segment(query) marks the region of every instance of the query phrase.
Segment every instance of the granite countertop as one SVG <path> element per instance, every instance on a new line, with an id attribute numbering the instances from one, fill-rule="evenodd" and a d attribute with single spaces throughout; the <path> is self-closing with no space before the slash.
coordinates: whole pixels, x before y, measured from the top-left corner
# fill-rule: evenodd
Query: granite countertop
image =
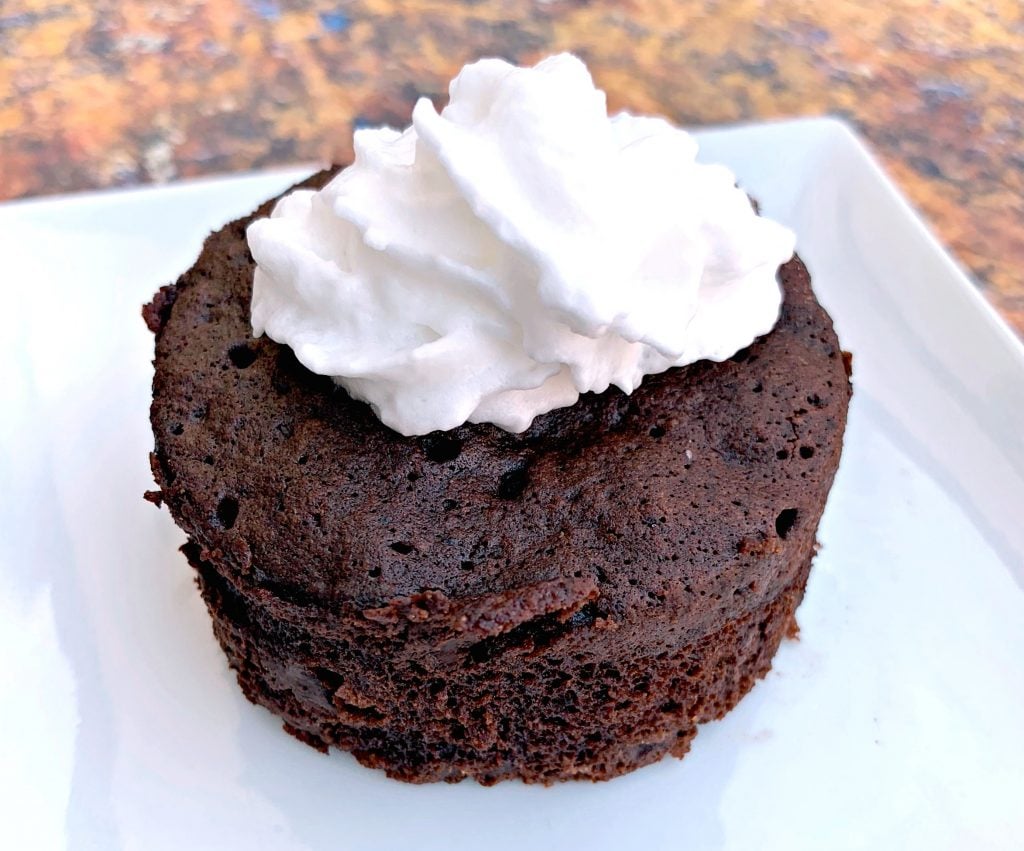
<path id="1" fill-rule="evenodd" d="M 538 0 L 529 3 L 506 0 L 358 0 L 328 3 L 311 0 L 184 0 L 157 2 L 102 0 L 9 0 L 0 5 L 0 199 L 156 181 L 347 155 L 353 124 L 407 124 L 412 104 L 420 94 L 442 99 L 448 81 L 463 63 L 481 55 L 499 55 L 524 64 L 566 48 L 584 57 L 613 107 L 662 113 L 686 125 L 829 113 L 847 118 L 870 141 L 893 176 L 1017 332 L 1024 332 L 1024 5 L 1017 0 L 891 0 L 887 3 L 725 0 Z"/>

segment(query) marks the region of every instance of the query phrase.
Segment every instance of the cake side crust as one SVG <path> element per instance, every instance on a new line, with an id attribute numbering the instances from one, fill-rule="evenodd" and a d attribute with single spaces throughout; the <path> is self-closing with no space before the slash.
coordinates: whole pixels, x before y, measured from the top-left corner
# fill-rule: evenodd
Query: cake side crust
<path id="1" fill-rule="evenodd" d="M 545 784 L 576 779 L 607 780 L 669 756 L 684 757 L 701 723 L 723 717 L 769 669 L 780 642 L 795 629 L 794 613 L 803 596 L 811 559 L 807 559 L 793 583 L 756 612 L 748 612 L 698 641 L 652 657 L 611 662 L 591 655 L 577 642 L 562 640 L 537 651 L 490 658 L 486 669 L 464 678 L 404 670 L 389 673 L 389 695 L 369 692 L 359 667 L 337 660 L 329 670 L 321 666 L 333 653 L 310 657 L 308 635 L 286 644 L 252 625 L 244 603 L 210 565 L 191 559 L 218 638 L 247 698 L 283 718 L 285 730 L 319 751 L 335 747 L 351 752 L 362 765 L 385 770 L 392 778 L 417 783 L 474 779 L 487 786 L 510 778 Z"/>

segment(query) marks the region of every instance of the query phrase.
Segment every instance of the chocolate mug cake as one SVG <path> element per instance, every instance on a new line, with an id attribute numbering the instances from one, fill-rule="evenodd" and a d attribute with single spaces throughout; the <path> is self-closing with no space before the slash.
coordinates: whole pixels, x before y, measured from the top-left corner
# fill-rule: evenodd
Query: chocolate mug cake
<path id="1" fill-rule="evenodd" d="M 816 547 L 816 531 L 840 457 L 850 389 L 850 365 L 785 230 L 757 216 L 725 171 L 694 163 L 683 132 L 660 120 L 617 116 L 573 134 L 604 106 L 577 59 L 557 56 L 527 70 L 490 60 L 465 68 L 444 111 L 418 105 L 412 129 L 356 139 L 357 166 L 325 171 L 208 237 L 197 263 L 143 310 L 155 338 L 153 493 L 190 537 L 185 548 L 222 645 L 247 697 L 281 716 L 286 730 L 314 747 L 348 749 L 361 762 L 408 781 L 607 779 L 689 748 L 699 723 L 722 716 L 765 674 L 801 600 Z M 613 203 L 633 180 L 651 185 L 623 201 L 637 228 L 578 180 L 566 157 L 591 168 L 612 157 L 607 187 Z M 655 182 L 676 166 L 694 192 L 677 203 Z M 539 189 L 545 197 L 527 209 L 519 198 Z M 604 242 L 593 238 L 608 221 L 620 223 Z M 545 167 L 568 175 L 557 186 Z M 590 155 L 593 137 L 608 147 Z M 514 164 L 493 176 L 502 157 Z"/>

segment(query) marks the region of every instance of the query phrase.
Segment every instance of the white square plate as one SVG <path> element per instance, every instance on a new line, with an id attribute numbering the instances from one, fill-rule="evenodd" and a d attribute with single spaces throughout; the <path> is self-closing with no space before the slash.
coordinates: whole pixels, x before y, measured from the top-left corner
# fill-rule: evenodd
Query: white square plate
<path id="1" fill-rule="evenodd" d="M 703 159 L 728 163 L 767 212 L 795 228 L 817 291 L 854 359 L 855 389 L 844 456 L 820 531 L 822 546 L 799 616 L 801 636 L 781 647 L 773 670 L 725 720 L 703 727 L 685 761 L 669 760 L 605 784 L 408 786 L 361 767 L 345 754 L 321 755 L 284 734 L 274 716 L 245 702 L 215 641 L 169 515 L 147 504 L 151 338 L 139 317 L 140 305 L 193 261 L 205 234 L 303 176 L 302 169 L 121 192 L 16 203 L 0 207 L 3 273 L 0 319 L 0 752 L 0 848 L 289 849 L 668 849 L 1021 848 L 1024 834 L 1024 349 L 965 279 L 845 126 L 825 118 L 701 132 Z"/>

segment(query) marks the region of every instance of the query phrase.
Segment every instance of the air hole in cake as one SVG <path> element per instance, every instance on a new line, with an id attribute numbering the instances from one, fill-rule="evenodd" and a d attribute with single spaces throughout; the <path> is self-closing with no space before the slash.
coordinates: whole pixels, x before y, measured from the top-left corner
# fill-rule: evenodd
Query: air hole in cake
<path id="1" fill-rule="evenodd" d="M 438 463 L 442 463 L 456 459 L 462 451 L 462 441 L 453 436 L 443 434 L 426 436 L 421 443 L 424 453 L 429 460 Z"/>
<path id="2" fill-rule="evenodd" d="M 176 436 L 182 435 L 184 431 L 184 426 L 180 423 L 174 423 L 169 429 L 170 433 Z"/>
<path id="3" fill-rule="evenodd" d="M 568 624 L 573 627 L 588 627 L 593 625 L 598 613 L 596 606 L 592 603 L 587 603 L 578 611 L 573 614 L 568 620 Z"/>
<path id="4" fill-rule="evenodd" d="M 785 449 L 781 449 L 775 454 L 779 460 L 785 460 L 789 458 L 789 452 Z"/>
<path id="5" fill-rule="evenodd" d="M 502 499 L 514 499 L 520 496 L 528 484 L 528 465 L 524 462 L 502 474 L 498 483 L 497 496 Z"/>
<path id="6" fill-rule="evenodd" d="M 451 499 L 444 499 L 442 502 L 442 509 L 447 512 L 456 509 L 460 507 L 458 501 Z"/>
<path id="7" fill-rule="evenodd" d="M 234 497 L 228 496 L 224 496 L 219 502 L 216 509 L 216 520 L 223 530 L 230 530 L 236 522 L 239 511 L 239 503 Z"/>
<path id="8" fill-rule="evenodd" d="M 228 355 L 231 362 L 236 368 L 245 369 L 252 365 L 257 357 L 257 353 L 246 344 L 237 344 L 229 349 Z"/>
<path id="9" fill-rule="evenodd" d="M 660 438 L 664 436 L 666 432 L 664 428 L 656 425 L 652 427 L 649 431 L 649 436 L 656 438 Z"/>
<path id="10" fill-rule="evenodd" d="M 763 392 L 763 383 L 759 381 L 755 383 L 752 389 L 752 393 L 759 393 Z"/>
<path id="11" fill-rule="evenodd" d="M 795 524 L 797 517 L 797 509 L 793 508 L 786 508 L 779 513 L 775 521 L 775 527 L 777 535 L 784 540 Z"/>
<path id="12" fill-rule="evenodd" d="M 304 465 L 308 463 L 308 456 L 305 454 L 298 456 L 297 463 L 299 465 Z"/>
<path id="13" fill-rule="evenodd" d="M 367 571 L 368 576 L 372 578 L 379 578 L 381 575 L 381 571 L 380 567 L 373 567 Z"/>
<path id="14" fill-rule="evenodd" d="M 320 667 L 315 667 L 311 671 L 327 692 L 333 695 L 344 683 L 344 677 L 332 670 Z"/>
<path id="15" fill-rule="evenodd" d="M 799 452 L 800 457 L 805 460 L 813 457 L 815 451 L 813 447 L 804 445 L 800 447 Z"/>
<path id="16" fill-rule="evenodd" d="M 472 571 L 475 567 L 474 561 L 464 560 L 460 562 L 460 569 L 464 571 Z"/>
<path id="17" fill-rule="evenodd" d="M 390 544 L 390 548 L 394 551 L 402 555 L 406 555 L 414 551 L 416 549 L 413 545 L 406 542 L 397 541 Z"/>

